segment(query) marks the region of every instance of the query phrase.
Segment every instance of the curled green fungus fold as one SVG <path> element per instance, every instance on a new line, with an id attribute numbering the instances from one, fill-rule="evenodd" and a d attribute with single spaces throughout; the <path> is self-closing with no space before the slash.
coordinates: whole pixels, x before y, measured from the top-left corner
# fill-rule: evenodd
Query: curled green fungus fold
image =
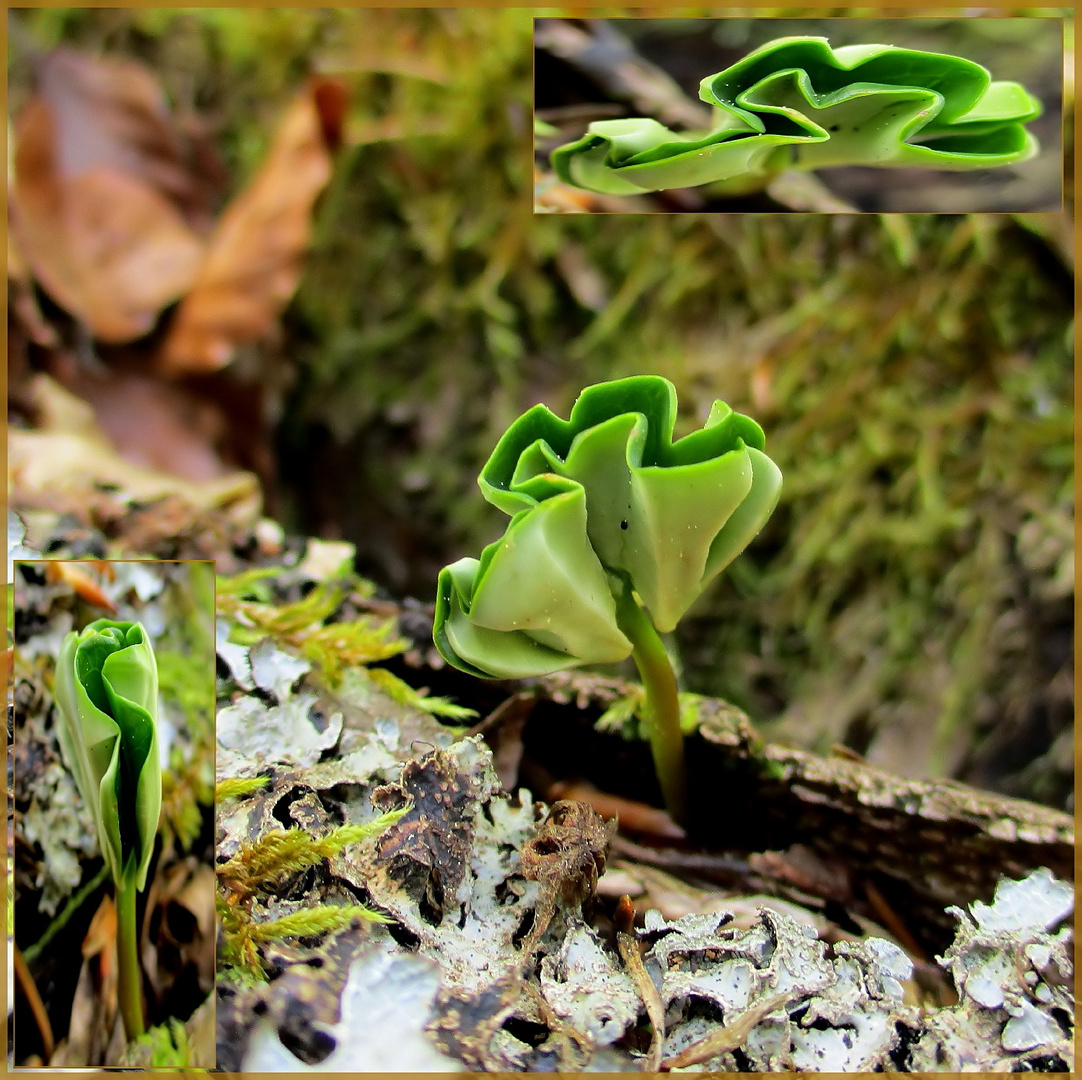
<path id="1" fill-rule="evenodd" d="M 824 37 L 789 37 L 770 41 L 724 71 L 701 80 L 700 98 L 716 108 L 712 131 L 676 133 L 649 117 L 592 122 L 582 138 L 552 151 L 554 172 L 566 183 L 605 194 L 624 194 L 759 177 L 763 182 L 787 168 L 807 169 L 837 165 L 914 166 L 945 170 L 987 168 L 1017 163 L 1036 155 L 1039 144 L 1023 124 L 1041 115 L 1041 103 L 1016 82 L 993 81 L 987 69 L 965 58 L 886 45 L 855 45 L 832 48 Z"/>
<path id="2" fill-rule="evenodd" d="M 481 677 L 527 677 L 587 664 L 617 662 L 633 654 L 636 621 L 628 616 L 630 602 L 645 609 L 656 631 L 671 631 L 708 583 L 742 551 L 766 522 L 779 498 L 781 473 L 764 452 L 764 433 L 754 421 L 716 400 L 704 428 L 673 442 L 677 395 L 669 380 L 654 376 L 637 376 L 588 387 L 578 398 L 567 422 L 538 404 L 513 423 L 501 439 L 477 480 L 486 499 L 512 517 L 504 536 L 484 549 L 480 559 L 464 558 L 440 571 L 433 638 L 442 656 L 455 667 Z"/>
<path id="3" fill-rule="evenodd" d="M 69 632 L 62 645 L 56 668 L 55 693 L 60 719 L 58 731 L 61 747 L 82 797 L 93 814 L 102 853 L 117 886 L 143 891 L 154 845 L 161 802 L 161 772 L 157 740 L 158 685 L 156 659 L 149 639 L 141 623 L 98 619 L 79 633 Z"/>

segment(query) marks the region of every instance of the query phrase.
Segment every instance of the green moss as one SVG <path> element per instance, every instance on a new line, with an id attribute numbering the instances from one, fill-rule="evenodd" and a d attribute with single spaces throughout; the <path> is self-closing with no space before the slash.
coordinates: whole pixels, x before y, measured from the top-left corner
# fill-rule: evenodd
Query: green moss
<path id="1" fill-rule="evenodd" d="M 268 942 L 290 938 L 314 936 L 345 929 L 357 919 L 370 922 L 392 922 L 390 918 L 361 905 L 316 905 L 275 920 L 260 922 L 251 922 L 240 909 L 230 906 L 219 897 L 217 907 L 218 919 L 221 930 L 218 957 L 218 975 L 243 985 L 252 985 L 267 981 L 267 974 L 260 959 L 259 946 Z"/>
<path id="2" fill-rule="evenodd" d="M 259 601 L 265 603 L 270 602 L 272 595 L 270 580 L 282 572 L 282 568 L 271 566 L 252 568 L 231 576 L 218 575 L 216 579 L 216 598 L 219 602 L 224 597 L 233 597 Z"/>
<path id="3" fill-rule="evenodd" d="M 240 584 L 220 577 L 216 603 L 219 612 L 232 617 L 235 625 L 230 638 L 240 644 L 251 644 L 267 636 L 288 640 L 303 637 L 321 625 L 341 604 L 343 588 L 338 583 L 318 583 L 300 600 L 278 604 L 265 600 L 246 599 L 258 579 L 244 573 L 240 578 L 251 579 Z"/>
<path id="4" fill-rule="evenodd" d="M 306 633 L 299 644 L 301 653 L 319 668 L 330 685 L 336 685 L 346 669 L 387 659 L 404 651 L 406 644 L 398 635 L 394 621 L 363 617 L 353 621 L 332 623 Z"/>
<path id="5" fill-rule="evenodd" d="M 478 715 L 475 710 L 459 705 L 447 698 L 429 695 L 419 691 L 385 669 L 373 668 L 366 672 L 367 677 L 396 702 L 419 709 L 432 715 L 450 720 L 464 721 L 474 718 Z"/>
<path id="6" fill-rule="evenodd" d="M 244 845 L 236 855 L 217 867 L 218 882 L 229 894 L 242 900 L 259 890 L 305 870 L 340 853 L 345 846 L 359 842 L 382 831 L 400 819 L 409 810 L 409 806 L 379 816 L 370 823 L 342 825 L 319 839 L 299 828 L 270 831 L 252 843 Z"/>
<path id="7" fill-rule="evenodd" d="M 635 685 L 629 694 L 618 699 L 605 710 L 595 723 L 597 730 L 604 732 L 619 733 L 626 739 L 634 741 L 646 738 L 646 726 L 648 722 L 644 712 L 646 701 L 645 693 L 642 687 Z M 679 692 L 679 698 L 681 730 L 686 737 L 698 730 L 701 706 L 704 700 L 702 695 L 689 692 Z"/>
<path id="8" fill-rule="evenodd" d="M 168 1023 L 150 1028 L 136 1040 L 132 1052 L 137 1053 L 144 1048 L 150 1052 L 149 1067 L 154 1068 L 183 1068 L 189 1065 L 193 1053 L 184 1024 L 175 1018 L 171 1018 Z"/>
<path id="9" fill-rule="evenodd" d="M 393 919 L 359 904 L 338 906 L 324 905 L 305 909 L 272 921 L 253 925 L 250 932 L 253 942 L 260 943 L 291 937 L 308 937 L 346 928 L 356 919 L 372 922 L 390 923 Z"/>
<path id="10" fill-rule="evenodd" d="M 222 801 L 232 798 L 241 798 L 247 795 L 263 789 L 270 783 L 270 777 L 258 776 L 247 778 L 240 777 L 234 778 L 228 778 L 218 781 L 215 787 L 215 801 Z"/>
<path id="11" fill-rule="evenodd" d="M 261 571 L 257 574 L 245 573 L 234 579 L 219 578 L 218 611 L 231 620 L 230 640 L 238 644 L 253 645 L 266 638 L 295 651 L 313 663 L 329 686 L 337 685 L 346 669 L 384 660 L 403 652 L 407 644 L 399 635 L 394 620 L 365 615 L 349 620 L 333 619 L 348 591 L 364 598 L 372 593 L 372 585 L 351 573 L 341 582 L 318 583 L 301 600 L 277 604 L 272 602 L 267 573 Z M 260 598 L 251 599 L 254 590 Z"/>
<path id="12" fill-rule="evenodd" d="M 259 952 L 260 944 L 287 937 L 303 937 L 345 928 L 356 918 L 378 922 L 392 921 L 385 916 L 361 905 L 314 905 L 275 920 L 262 921 L 252 918 L 252 906 L 260 894 L 274 890 L 284 881 L 340 853 L 345 847 L 377 834 L 396 822 L 412 808 L 412 804 L 382 815 L 367 824 L 340 826 L 319 839 L 301 829 L 274 830 L 245 845 L 230 859 L 217 867 L 218 890 L 216 904 L 220 929 L 219 944 L 219 975 L 226 969 L 231 977 L 261 981 L 265 978 Z"/>

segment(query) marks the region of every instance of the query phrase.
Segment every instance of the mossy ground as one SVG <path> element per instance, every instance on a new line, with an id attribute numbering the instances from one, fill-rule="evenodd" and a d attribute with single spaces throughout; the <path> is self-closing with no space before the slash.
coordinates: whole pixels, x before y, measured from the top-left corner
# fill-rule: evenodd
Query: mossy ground
<path id="1" fill-rule="evenodd" d="M 717 396 L 760 420 L 786 481 L 782 505 L 759 539 L 702 602 L 680 631 L 688 689 L 730 697 L 779 736 L 819 748 L 840 741 L 899 771 L 947 773 L 1062 805 L 1070 797 L 1070 761 L 1057 765 L 1057 740 L 1069 739 L 1072 548 L 1072 277 L 1055 241 L 1070 225 L 1052 218 L 1042 236 L 1011 216 L 534 216 L 531 212 L 531 13 L 524 10 L 57 10 L 28 12 L 24 26 L 42 44 L 62 39 L 142 57 L 154 66 L 174 101 L 200 110 L 238 177 L 254 168 L 277 113 L 308 69 L 345 70 L 353 93 L 346 147 L 319 209 L 315 246 L 279 344 L 260 353 L 261 378 L 280 388 L 278 507 L 296 532 L 354 539 L 362 571 L 399 593 L 430 596 L 439 566 L 490 541 L 502 527 L 475 492 L 474 476 L 507 423 L 539 398 L 565 411 L 584 384 L 653 371 L 675 382 L 690 430 Z"/>

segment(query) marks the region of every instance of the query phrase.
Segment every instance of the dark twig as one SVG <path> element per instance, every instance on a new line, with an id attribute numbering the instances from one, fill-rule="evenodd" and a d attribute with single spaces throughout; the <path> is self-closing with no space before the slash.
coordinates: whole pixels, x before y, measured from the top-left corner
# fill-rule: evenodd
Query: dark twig
<path id="1" fill-rule="evenodd" d="M 586 20 L 581 23 L 552 18 L 537 20 L 534 43 L 588 76 L 614 99 L 628 102 L 638 114 L 652 116 L 665 124 L 694 129 L 706 129 L 710 127 L 711 115 L 709 108 L 688 98 L 678 84 L 664 71 L 637 54 L 631 43 L 610 24 L 603 20 Z"/>

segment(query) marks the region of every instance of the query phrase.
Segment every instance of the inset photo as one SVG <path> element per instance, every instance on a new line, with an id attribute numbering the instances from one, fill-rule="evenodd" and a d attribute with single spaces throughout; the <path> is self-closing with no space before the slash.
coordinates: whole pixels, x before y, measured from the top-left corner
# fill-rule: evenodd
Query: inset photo
<path id="1" fill-rule="evenodd" d="M 9 992 L 9 1064 L 18 1067 L 120 1066 L 213 1068 L 215 1062 L 214 717 L 215 713 L 214 570 L 213 562 L 75 561 L 15 561 L 8 619 L 13 629 L 9 813 L 13 822 L 9 852 L 13 977 Z"/>
<path id="2" fill-rule="evenodd" d="M 1062 210 L 1063 18 L 974 16 L 955 18 L 699 18 L 535 19 L 535 213 L 764 212 L 890 213 L 1055 212 Z"/>

